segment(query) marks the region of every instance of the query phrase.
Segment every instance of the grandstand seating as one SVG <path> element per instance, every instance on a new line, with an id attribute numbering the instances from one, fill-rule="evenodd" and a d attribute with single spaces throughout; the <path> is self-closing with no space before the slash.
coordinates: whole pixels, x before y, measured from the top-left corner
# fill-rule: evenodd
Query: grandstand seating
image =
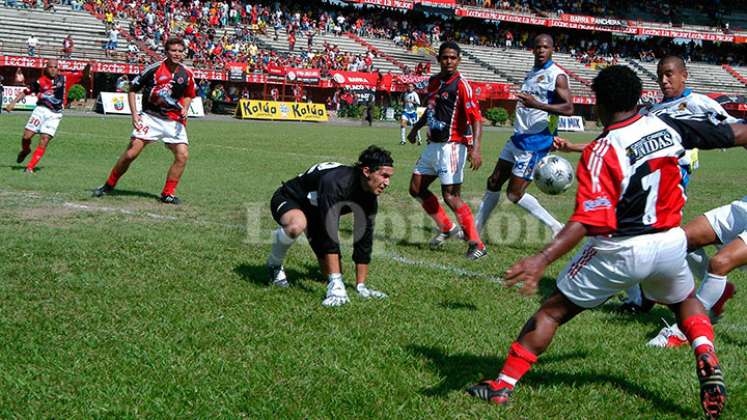
<path id="1" fill-rule="evenodd" d="M 747 87 L 736 79 L 720 66 L 700 63 L 687 63 L 689 77 L 687 83 L 690 88 L 699 93 L 722 92 L 741 94 L 747 94 Z M 653 62 L 648 63 L 637 60 L 631 60 L 655 75 L 657 63 Z"/>
<path id="2" fill-rule="evenodd" d="M 68 34 L 72 35 L 75 47 L 71 58 L 81 60 L 96 60 L 119 61 L 126 59 L 126 42 L 121 36 L 116 54 L 110 59 L 105 57 L 103 47 L 107 39 L 104 25 L 94 17 L 84 11 L 76 11 L 60 6 L 55 13 L 32 9 L 22 9 L 0 6 L 0 54 L 9 55 L 27 55 L 26 39 L 33 33 L 39 40 L 37 55 L 44 57 L 60 57 L 60 52 L 63 40 Z"/>

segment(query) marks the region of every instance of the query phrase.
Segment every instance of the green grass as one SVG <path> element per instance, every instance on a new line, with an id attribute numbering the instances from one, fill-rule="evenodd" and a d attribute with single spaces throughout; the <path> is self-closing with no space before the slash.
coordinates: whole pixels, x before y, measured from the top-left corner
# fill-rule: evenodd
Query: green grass
<path id="1" fill-rule="evenodd" d="M 462 257 L 465 245 L 454 242 L 434 253 L 425 246 L 432 224 L 407 193 L 410 172 L 420 151 L 414 146 L 398 146 L 399 129 L 225 121 L 190 121 L 191 158 L 178 192 L 185 204 L 174 208 L 156 203 L 171 156 L 161 145 L 149 146 L 119 183 L 120 193 L 103 199 L 90 198 L 90 191 L 101 184 L 124 147 L 131 129 L 127 118 L 89 118 L 66 116 L 36 175 L 24 175 L 14 163 L 25 113 L 0 117 L 0 321 L 0 417 L 84 417 L 415 418 L 700 418 L 693 358 L 688 349 L 654 350 L 643 345 L 662 325 L 660 317 L 672 318 L 663 306 L 637 319 L 614 314 L 615 301 L 583 314 L 562 329 L 550 349 L 519 385 L 512 405 L 504 410 L 464 396 L 464 388 L 478 379 L 496 375 L 511 341 L 552 285 L 569 256 L 549 268 L 539 296 L 526 298 L 493 282 L 516 259 L 538 250 L 548 234 L 513 205 L 502 203 L 490 224 L 489 256 L 471 264 Z M 280 183 L 321 160 L 353 162 L 361 149 L 374 142 L 394 152 L 396 170 L 391 189 L 382 196 L 369 284 L 390 294 L 386 301 L 362 301 L 349 289 L 351 304 L 335 310 L 320 306 L 326 288 L 309 247 L 299 243 L 290 251 L 286 266 L 293 285 L 288 291 L 267 287 L 264 263 L 273 226 L 268 207 L 271 194 Z M 728 306 L 728 314 L 716 328 L 718 350 L 729 386 L 730 398 L 724 418 L 747 418 L 747 320 L 747 304 L 740 294 Z M 701 153 L 701 168 L 692 181 L 685 220 L 744 195 L 744 151 Z M 467 174 L 463 192 L 475 209 L 508 131 L 487 131 L 484 140 L 484 168 Z M 558 219 L 568 218 L 573 208 L 573 193 L 552 197 L 529 188 Z M 348 285 L 352 283 L 349 237 L 344 247 Z M 746 281 L 741 271 L 730 277 L 742 288 Z M 593 135 L 574 136 L 576 140 L 589 140 Z"/>

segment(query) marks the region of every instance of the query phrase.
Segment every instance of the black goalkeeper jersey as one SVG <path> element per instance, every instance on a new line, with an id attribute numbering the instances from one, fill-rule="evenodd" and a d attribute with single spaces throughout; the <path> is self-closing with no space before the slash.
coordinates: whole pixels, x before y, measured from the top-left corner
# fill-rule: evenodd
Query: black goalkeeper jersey
<path id="1" fill-rule="evenodd" d="M 303 173 L 283 184 L 283 189 L 287 196 L 294 199 L 303 206 L 317 208 L 320 216 L 319 220 L 308 220 L 308 224 L 319 223 L 324 225 L 321 241 L 324 252 L 328 254 L 339 253 L 339 238 L 338 233 L 340 216 L 351 212 L 355 213 L 353 261 L 360 264 L 368 264 L 371 258 L 374 224 L 378 206 L 377 196 L 373 193 L 364 190 L 361 185 L 361 169 L 332 162 L 325 162 L 313 166 Z"/>

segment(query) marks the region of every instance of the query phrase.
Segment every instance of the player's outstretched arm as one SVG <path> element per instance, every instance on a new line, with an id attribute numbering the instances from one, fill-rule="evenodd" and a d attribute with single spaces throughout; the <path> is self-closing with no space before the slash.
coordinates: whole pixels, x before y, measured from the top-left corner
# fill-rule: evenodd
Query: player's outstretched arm
<path id="1" fill-rule="evenodd" d="M 545 268 L 550 264 L 570 251 L 587 235 L 587 227 L 581 223 L 573 221 L 569 221 L 553 240 L 540 252 L 532 256 L 524 258 L 513 265 L 507 270 L 504 276 L 506 287 L 510 287 L 518 283 L 524 283 L 520 293 L 527 295 L 534 294 L 537 290 L 538 283 L 544 273 Z"/>
<path id="2" fill-rule="evenodd" d="M 564 152 L 575 152 L 582 153 L 588 144 L 585 143 L 581 144 L 575 144 L 564 138 L 557 136 L 553 138 L 553 145 L 552 149 L 557 151 Z"/>
<path id="3" fill-rule="evenodd" d="M 12 112 L 17 102 L 23 99 L 26 95 L 25 90 L 21 90 L 16 96 L 16 97 L 11 100 L 6 106 L 6 111 L 8 112 Z"/>

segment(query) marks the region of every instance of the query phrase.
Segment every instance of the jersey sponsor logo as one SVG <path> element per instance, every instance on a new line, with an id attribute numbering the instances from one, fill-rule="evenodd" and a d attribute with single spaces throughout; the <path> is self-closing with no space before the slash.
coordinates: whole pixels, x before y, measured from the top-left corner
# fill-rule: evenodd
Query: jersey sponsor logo
<path id="1" fill-rule="evenodd" d="M 592 200 L 585 200 L 583 203 L 584 211 L 588 212 L 613 208 L 609 198 L 605 197 L 599 197 Z"/>
<path id="2" fill-rule="evenodd" d="M 626 150 L 629 161 L 631 165 L 642 158 L 669 147 L 673 146 L 675 143 L 669 131 L 664 129 L 646 136 L 637 141 L 629 146 Z"/>

